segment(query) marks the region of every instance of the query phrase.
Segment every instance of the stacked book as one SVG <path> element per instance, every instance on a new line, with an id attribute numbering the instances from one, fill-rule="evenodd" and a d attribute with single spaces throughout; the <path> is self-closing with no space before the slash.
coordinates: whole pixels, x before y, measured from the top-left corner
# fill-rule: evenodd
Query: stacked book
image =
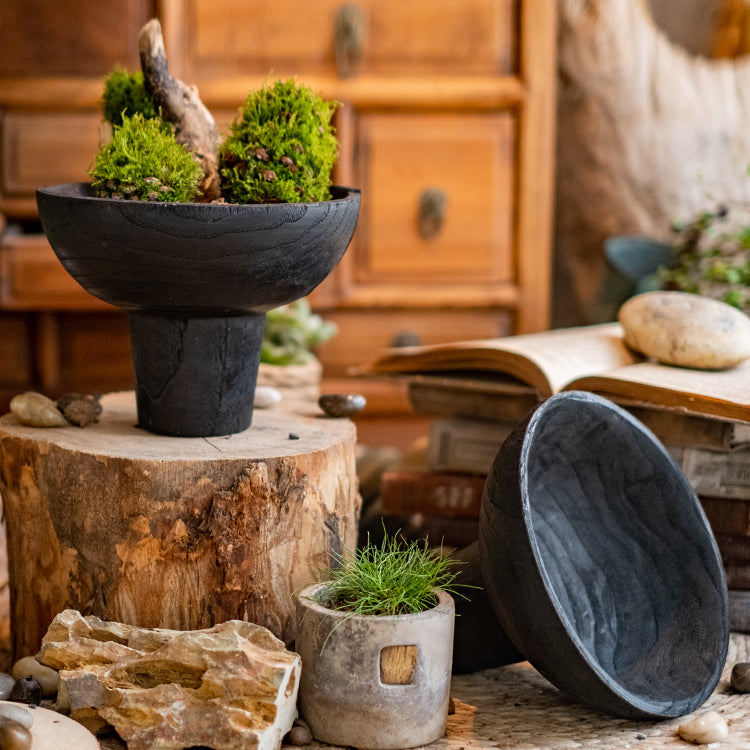
<path id="1" fill-rule="evenodd" d="M 750 360 L 728 370 L 708 371 L 661 365 L 642 357 L 625 346 L 619 324 L 605 324 L 495 339 L 393 349 L 359 372 L 369 376 L 397 378 L 407 383 L 410 402 L 417 412 L 433 418 L 426 444 L 403 464 L 383 474 L 381 489 L 383 512 L 402 516 L 419 515 L 427 527 L 431 519 L 442 518 L 445 529 L 462 522 L 461 536 L 470 537 L 476 530 L 484 479 L 501 444 L 514 425 L 546 397 L 563 390 L 581 390 L 599 394 L 626 408 L 656 435 L 680 465 L 701 500 L 724 561 L 732 609 L 732 622 L 735 629 L 750 630 Z"/>

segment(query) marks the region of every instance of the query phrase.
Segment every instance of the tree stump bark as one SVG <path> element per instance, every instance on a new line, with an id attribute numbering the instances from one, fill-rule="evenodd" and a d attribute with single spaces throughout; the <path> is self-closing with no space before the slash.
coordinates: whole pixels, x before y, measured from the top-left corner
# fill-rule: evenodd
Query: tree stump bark
<path id="1" fill-rule="evenodd" d="M 263 624 L 290 646 L 294 638 L 294 594 L 327 570 L 331 554 L 355 545 L 359 507 L 355 468 L 356 429 L 350 421 L 320 418 L 315 405 L 297 404 L 298 408 L 259 410 L 249 430 L 223 438 L 166 438 L 137 429 L 133 393 L 105 395 L 100 422 L 83 429 L 75 427 L 40 429 L 21 425 L 11 413 L 0 418 L 0 487 L 7 525 L 13 649 L 15 657 L 36 653 L 52 618 L 66 606 L 107 619 L 145 627 L 200 629 L 234 618 Z"/>

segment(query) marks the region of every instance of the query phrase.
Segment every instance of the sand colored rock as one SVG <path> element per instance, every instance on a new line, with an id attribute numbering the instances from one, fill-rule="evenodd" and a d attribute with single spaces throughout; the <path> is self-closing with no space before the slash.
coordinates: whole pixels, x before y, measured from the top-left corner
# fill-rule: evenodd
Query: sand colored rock
<path id="1" fill-rule="evenodd" d="M 263 627 L 235 619 L 204 630 L 185 631 L 154 630 L 103 621 L 93 616 L 83 617 L 76 610 L 65 610 L 56 617 L 44 638 L 38 658 L 44 664 L 60 670 L 59 708 L 68 708 L 70 716 L 94 732 L 112 726 L 127 743 L 129 750 L 173 750 L 200 745 L 218 750 L 249 749 L 276 750 L 296 717 L 296 700 L 300 669 L 300 656 L 285 649 L 284 644 Z"/>
<path id="2" fill-rule="evenodd" d="M 704 369 L 723 369 L 737 364 L 750 356 L 750 319 L 745 313 L 719 300 L 683 292 L 667 291 L 641 294 L 631 298 L 619 310 L 619 320 L 623 328 L 626 343 L 634 349 L 665 364 Z"/>

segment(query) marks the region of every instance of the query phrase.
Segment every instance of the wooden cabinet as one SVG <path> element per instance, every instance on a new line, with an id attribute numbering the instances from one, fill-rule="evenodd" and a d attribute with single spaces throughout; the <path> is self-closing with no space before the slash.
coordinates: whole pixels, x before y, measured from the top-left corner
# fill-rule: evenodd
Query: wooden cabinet
<path id="1" fill-rule="evenodd" d="M 366 440 L 368 421 L 406 417 L 404 394 L 375 384 L 345 382 L 347 368 L 365 361 L 401 333 L 417 334 L 425 343 L 539 330 L 548 325 L 554 124 L 555 6 L 546 0 L 359 0 L 355 1 L 174 0 L 97 2 L 112 9 L 111 46 L 101 45 L 102 27 L 93 35 L 90 70 L 59 62 L 76 33 L 58 31 L 58 46 L 49 54 L 56 63 L 42 69 L 32 60 L 20 72 L 9 57 L 0 52 L 0 210 L 9 222 L 35 219 L 34 189 L 37 185 L 82 179 L 96 149 L 104 49 L 124 58 L 110 61 L 133 68 L 138 64 L 122 50 L 123 39 L 132 45 L 142 22 L 151 11 L 160 16 L 172 72 L 196 87 L 224 131 L 250 90 L 268 79 L 293 77 L 341 103 L 336 122 L 341 148 L 334 181 L 362 189 L 362 212 L 352 245 L 337 269 L 310 297 L 316 309 L 339 325 L 339 335 L 320 350 L 328 390 L 364 390 L 374 405 L 359 423 Z M 106 308 L 72 285 L 41 240 L 7 235 L 1 248 L 0 305 L 7 310 L 49 315 L 64 309 L 70 315 Z M 65 0 L 70 19 L 81 19 L 85 3 Z M 34 3 L 6 0 L 18 17 L 30 11 Z M 88 23 L 99 24 L 99 10 L 88 17 Z M 84 350 L 80 369 L 88 367 Z"/>

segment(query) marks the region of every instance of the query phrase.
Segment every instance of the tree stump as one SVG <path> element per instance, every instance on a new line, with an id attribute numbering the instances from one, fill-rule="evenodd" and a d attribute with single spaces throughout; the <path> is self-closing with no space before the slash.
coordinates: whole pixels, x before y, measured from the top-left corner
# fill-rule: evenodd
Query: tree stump
<path id="1" fill-rule="evenodd" d="M 133 393 L 105 395 L 100 423 L 85 428 L 69 427 L 43 429 L 23 426 L 11 413 L 0 418 L 0 487 L 7 526 L 13 648 L 15 657 L 36 653 L 53 616 L 68 607 L 106 619 L 146 627 L 199 630 L 231 618 L 261 623 L 289 645 L 294 641 L 294 594 L 327 570 L 331 554 L 356 544 L 359 505 L 355 469 L 356 427 L 348 420 L 325 419 L 310 403 L 258 411 L 249 430 L 227 437 L 195 438 L 160 437 L 137 428 Z"/>

